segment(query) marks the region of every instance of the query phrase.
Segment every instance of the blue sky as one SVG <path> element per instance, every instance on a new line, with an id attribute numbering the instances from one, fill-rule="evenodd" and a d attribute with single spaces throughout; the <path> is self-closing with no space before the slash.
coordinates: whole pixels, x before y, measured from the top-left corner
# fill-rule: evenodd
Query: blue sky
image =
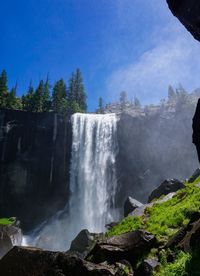
<path id="1" fill-rule="evenodd" d="M 88 97 L 89 110 L 95 110 L 98 100 L 101 95 L 107 103 L 118 99 L 120 91 L 126 90 L 131 98 L 137 96 L 143 104 L 154 103 L 167 96 L 167 88 L 169 84 L 176 86 L 180 83 L 187 89 L 191 90 L 200 87 L 200 46 L 169 11 L 165 0 L 41 0 L 20 1 L 8 0 L 1 3 L 1 13 L 0 22 L 1 30 L 0 53 L 0 70 L 5 68 L 8 74 L 10 87 L 18 80 L 18 94 L 24 93 L 31 79 L 35 86 L 41 78 L 45 79 L 48 72 L 52 84 L 58 79 L 62 77 L 67 81 L 72 71 L 79 67 L 83 74 Z"/>

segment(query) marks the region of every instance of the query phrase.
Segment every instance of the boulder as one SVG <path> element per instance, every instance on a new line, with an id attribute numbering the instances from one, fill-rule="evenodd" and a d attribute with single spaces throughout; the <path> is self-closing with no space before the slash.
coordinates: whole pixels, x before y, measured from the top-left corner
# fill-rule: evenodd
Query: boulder
<path id="1" fill-rule="evenodd" d="M 168 195 L 170 193 L 175 192 L 181 189 L 185 188 L 185 185 L 180 181 L 176 179 L 169 179 L 167 180 L 166 180 L 157 188 L 153 191 L 149 197 L 148 202 L 150 202 L 155 199 L 158 198 L 159 198 L 163 195 Z"/>
<path id="2" fill-rule="evenodd" d="M 105 225 L 106 229 L 108 229 L 108 230 L 119 224 L 119 222 L 113 222 L 109 223 Z"/>
<path id="3" fill-rule="evenodd" d="M 16 226 L 12 225 L 0 225 L 0 258 L 6 254 L 14 245 L 21 245 L 22 239 L 22 233 L 20 228 Z"/>
<path id="4" fill-rule="evenodd" d="M 197 245 L 198 247 L 200 244 L 200 213 L 198 212 L 192 212 L 190 215 L 190 221 L 187 226 L 182 227 L 175 235 L 171 237 L 165 246 L 165 248 L 168 248 L 173 249 L 176 247 L 180 247 L 184 250 L 190 252 L 193 247 Z"/>
<path id="5" fill-rule="evenodd" d="M 160 262 L 159 264 L 158 259 L 146 259 L 148 260 L 144 260 L 139 266 L 136 272 L 136 275 L 139 276 L 152 276 L 154 271 L 157 271 L 160 265 Z"/>
<path id="6" fill-rule="evenodd" d="M 81 231 L 80 232 L 71 243 L 70 249 L 69 250 L 73 252 L 77 252 L 81 254 L 84 258 L 87 255 L 93 246 L 95 242 L 95 238 L 98 238 L 99 235 L 91 233 L 86 229 L 85 229 Z"/>
<path id="7" fill-rule="evenodd" d="M 75 255 L 68 254 L 63 252 L 58 252 L 46 251 L 38 248 L 24 247 L 14 247 L 4 256 L 0 262 L 0 267 L 1 275 L 6 276 L 40 276 L 44 275 L 53 276 L 91 276 L 104 276 L 121 275 L 117 272 L 119 271 L 119 265 L 95 264 L 85 261 L 81 259 Z"/>
<path id="8" fill-rule="evenodd" d="M 200 219 L 195 222 L 191 224 L 189 224 L 188 230 L 182 241 L 179 243 L 178 247 L 182 249 L 187 252 L 191 252 L 196 249 L 199 249 L 200 245 Z"/>
<path id="9" fill-rule="evenodd" d="M 165 247 L 168 248 L 172 249 L 176 247 L 179 243 L 180 242 L 182 241 L 185 236 L 187 231 L 186 228 L 187 227 L 182 227 L 176 234 L 169 239 Z"/>
<path id="10" fill-rule="evenodd" d="M 119 262 L 115 263 L 115 267 L 116 266 L 118 270 L 117 271 L 117 276 L 131 276 L 135 275 L 132 267 L 130 263 L 126 260 L 122 260 Z"/>
<path id="11" fill-rule="evenodd" d="M 110 263 L 114 263 L 124 259 L 128 261 L 133 265 L 135 265 L 138 259 L 146 253 L 153 247 L 156 246 L 156 241 L 155 237 L 151 234 L 145 231 L 139 230 L 134 231 L 123 234 L 109 238 L 107 238 L 99 242 L 97 242 L 95 246 L 90 253 L 88 257 L 90 259 L 96 263 L 100 263 L 106 261 Z"/>
<path id="12" fill-rule="evenodd" d="M 150 204 L 145 204 L 140 207 L 136 208 L 130 215 L 136 217 L 140 216 L 138 217 L 140 217 L 144 215 L 145 213 L 145 209 L 148 207 L 152 207 L 153 205 L 153 203 L 148 203 Z"/>
<path id="13" fill-rule="evenodd" d="M 12 247 L 12 242 L 10 236 L 5 232 L 0 231 L 0 258 L 4 256 Z"/>
<path id="14" fill-rule="evenodd" d="M 167 0 L 168 5 L 172 12 L 180 21 L 187 29 L 193 36 L 196 39 L 200 41 L 200 17 L 199 19 L 200 11 L 200 4 L 199 0 Z"/>
<path id="15" fill-rule="evenodd" d="M 193 183 L 200 175 L 200 168 L 197 168 L 195 172 L 193 174 L 189 179 L 188 181 L 189 183 Z"/>
<path id="16" fill-rule="evenodd" d="M 137 208 L 142 206 L 143 204 L 135 199 L 133 199 L 133 198 L 129 196 L 126 200 L 124 204 L 124 217 L 126 217 L 127 216 Z"/>

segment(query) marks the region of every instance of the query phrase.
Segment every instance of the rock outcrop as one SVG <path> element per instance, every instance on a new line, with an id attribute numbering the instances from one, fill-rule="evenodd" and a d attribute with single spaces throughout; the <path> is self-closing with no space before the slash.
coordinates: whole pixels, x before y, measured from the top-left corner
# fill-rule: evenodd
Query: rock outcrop
<path id="1" fill-rule="evenodd" d="M 164 195 L 167 195 L 173 192 L 175 192 L 181 189 L 185 188 L 185 185 L 180 181 L 176 179 L 170 179 L 166 180 L 157 188 L 153 191 L 149 197 L 148 202 L 150 202 L 155 199 L 157 199 Z"/>
<path id="2" fill-rule="evenodd" d="M 199 98 L 197 105 L 195 113 L 193 119 L 192 127 L 193 129 L 193 136 L 192 134 L 193 143 L 195 144 L 197 151 L 199 161 L 200 163 L 200 100 Z"/>
<path id="3" fill-rule="evenodd" d="M 130 197 L 128 197 L 125 202 L 124 205 L 124 217 L 128 216 L 128 215 L 136 209 L 144 205 L 138 201 L 137 200 Z"/>
<path id="4" fill-rule="evenodd" d="M 180 21 L 187 29 L 193 36 L 196 39 L 200 41 L 200 2 L 197 0 L 167 0 L 168 5 L 172 12 Z"/>
<path id="5" fill-rule="evenodd" d="M 103 276 L 125 275 L 130 276 L 134 275 L 130 272 L 129 274 L 120 274 L 120 271 L 123 271 L 126 266 L 122 263 L 112 265 L 102 264 L 96 264 L 89 262 L 85 261 L 81 259 L 75 255 L 71 255 L 66 253 L 45 251 L 41 249 L 36 248 L 14 247 L 8 254 L 4 256 L 0 262 L 0 269 L 1 275 L 6 276 L 43 276 L 41 275 L 50 276 Z"/>
<path id="6" fill-rule="evenodd" d="M 71 243 L 70 249 L 68 249 L 72 252 L 76 252 L 81 254 L 80 255 L 83 257 L 87 257 L 86 256 L 89 252 L 93 246 L 95 242 L 96 238 L 97 240 L 99 236 L 99 234 L 90 233 L 87 229 L 83 229 L 74 239 Z"/>
<path id="7" fill-rule="evenodd" d="M 9 110 L 0 110 L 0 216 L 16 216 L 20 219 L 23 229 L 29 230 L 65 206 L 69 197 L 69 182 L 71 147 L 71 126 L 69 117 L 48 113 L 33 113 Z M 123 203 L 129 195 L 142 202 L 147 201 L 148 194 L 165 179 L 172 176 L 183 179 L 190 175 L 194 167 L 197 167 L 196 154 L 192 143 L 188 143 L 191 139 L 191 118 L 194 114 L 195 104 L 179 106 L 174 107 L 168 106 L 159 109 L 155 113 L 149 112 L 135 116 L 124 113 L 119 115 L 118 134 L 119 153 L 117 157 L 116 168 L 118 183 L 118 191 L 115 199 L 116 207 L 123 211 Z M 188 160 L 183 165 L 182 160 Z"/>
<path id="8" fill-rule="evenodd" d="M 114 263 L 124 259 L 129 261 L 133 266 L 137 263 L 138 259 L 150 250 L 151 248 L 156 246 L 156 240 L 154 236 L 149 233 L 142 230 L 137 230 L 109 238 L 103 240 L 96 243 L 95 247 L 93 248 L 88 256 L 89 259 L 96 263 L 99 263 L 107 261 L 109 263 Z"/>
<path id="9" fill-rule="evenodd" d="M 22 241 L 22 232 L 20 228 L 16 225 L 15 224 L 11 225 L 0 225 L 0 258 L 6 254 L 14 245 L 21 245 Z"/>
<path id="10" fill-rule="evenodd" d="M 42 221 L 47 217 L 63 207 L 69 194 L 69 170 L 71 150 L 71 131 L 70 118 L 51 113 L 34 113 L 10 110 L 0 110 L 0 217 L 6 217 L 15 216 L 19 218 L 22 224 L 23 228 L 30 228 Z"/>
<path id="11" fill-rule="evenodd" d="M 119 152 L 117 160 L 117 176 L 119 185 L 118 202 L 124 202 L 130 196 L 142 202 L 146 202 L 151 191 L 166 179 L 172 178 L 183 179 L 187 178 L 192 173 L 194 168 L 198 166 L 195 148 L 192 143 L 192 138 L 191 119 L 195 112 L 197 97 L 192 105 L 185 105 L 167 110 L 160 108 L 156 114 L 144 115 L 135 117 L 127 113 L 121 114 L 118 124 L 118 134 Z"/>
<path id="12" fill-rule="evenodd" d="M 136 275 L 139 276 L 152 276 L 155 271 L 159 269 L 160 263 L 159 265 L 158 259 L 155 259 L 151 258 L 153 259 L 148 259 L 143 261 L 139 266 L 136 272 Z"/>

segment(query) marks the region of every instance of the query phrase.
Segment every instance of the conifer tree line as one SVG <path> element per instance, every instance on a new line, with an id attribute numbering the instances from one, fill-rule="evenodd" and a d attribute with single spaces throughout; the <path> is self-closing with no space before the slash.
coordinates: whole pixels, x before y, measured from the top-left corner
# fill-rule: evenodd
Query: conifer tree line
<path id="1" fill-rule="evenodd" d="M 65 113 L 86 112 L 87 110 L 87 98 L 84 86 L 83 79 L 80 69 L 76 69 L 72 74 L 69 80 L 68 87 L 63 79 L 58 80 L 52 87 L 50 83 L 48 76 L 44 82 L 44 80 L 40 80 L 38 85 L 35 90 L 31 81 L 26 92 L 21 97 L 17 97 L 17 84 L 9 90 L 8 85 L 7 73 L 4 69 L 0 75 L 0 108 L 4 108 L 11 109 L 28 111 L 33 112 L 53 112 L 65 114 Z"/>

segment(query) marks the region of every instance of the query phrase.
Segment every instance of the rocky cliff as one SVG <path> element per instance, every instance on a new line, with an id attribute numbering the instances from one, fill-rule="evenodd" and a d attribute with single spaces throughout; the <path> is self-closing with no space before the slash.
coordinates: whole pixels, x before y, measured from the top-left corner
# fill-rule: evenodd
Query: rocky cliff
<path id="1" fill-rule="evenodd" d="M 147 195 L 165 179 L 174 177 L 182 179 L 187 178 L 198 165 L 198 161 L 196 153 L 195 147 L 192 143 L 192 118 L 195 112 L 196 102 L 190 103 L 183 104 L 160 106 L 155 112 L 145 113 L 138 116 L 128 113 L 123 113 L 120 117 L 118 125 L 118 140 L 119 144 L 118 167 L 117 171 L 118 175 L 120 201 L 124 201 L 128 195 L 127 192 L 137 199 L 143 201 L 147 200 Z"/>
<path id="2" fill-rule="evenodd" d="M 197 0 L 167 0 L 169 7 L 174 15 L 178 18 L 181 22 L 194 37 L 196 39 L 200 41 L 200 2 Z"/>
<path id="3" fill-rule="evenodd" d="M 68 200 L 69 192 L 69 181 L 72 135 L 70 118 L 52 113 L 32 113 L 16 111 L 0 110 L 0 216 L 16 216 L 21 220 L 23 229 L 31 228 L 64 207 Z M 117 159 L 117 178 L 118 182 L 117 205 L 122 209 L 123 204 L 128 195 L 145 202 L 149 193 L 165 179 L 173 177 L 183 179 L 190 175 L 198 165 L 195 148 L 192 142 L 192 118 L 195 110 L 196 100 L 182 104 L 160 106 L 155 110 L 147 110 L 138 114 L 128 113 L 119 114 L 118 129 L 118 135 L 119 153 Z"/>
<path id="4" fill-rule="evenodd" d="M 71 130 L 69 117 L 60 116 L 56 114 L 48 113 L 33 113 L 9 110 L 0 110 L 0 204 L 0 216 L 16 216 L 21 219 L 23 228 L 31 227 L 42 221 L 46 217 L 54 213 L 65 205 L 68 196 L 69 182 L 69 172 L 71 148 Z"/>

